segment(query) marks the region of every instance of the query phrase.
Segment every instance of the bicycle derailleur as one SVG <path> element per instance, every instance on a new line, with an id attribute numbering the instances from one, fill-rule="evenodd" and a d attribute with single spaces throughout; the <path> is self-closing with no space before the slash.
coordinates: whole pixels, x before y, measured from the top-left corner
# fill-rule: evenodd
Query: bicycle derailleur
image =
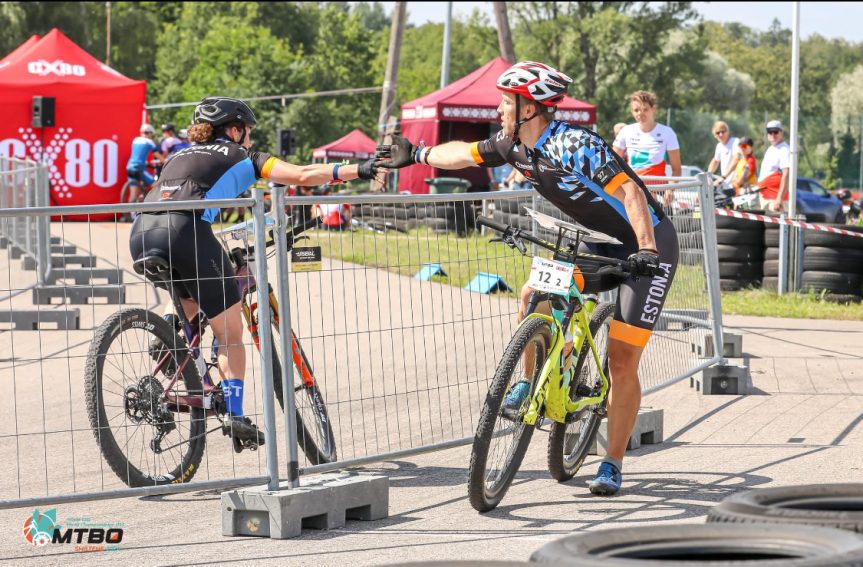
<path id="1" fill-rule="evenodd" d="M 157 434 L 150 442 L 150 449 L 157 454 L 162 452 L 161 443 L 166 435 L 177 429 L 173 414 L 167 407 L 162 398 L 164 390 L 160 382 L 154 377 L 149 375 L 142 378 L 137 385 L 126 388 L 124 399 L 125 412 L 128 418 L 137 424 L 147 423 L 155 427 Z"/>

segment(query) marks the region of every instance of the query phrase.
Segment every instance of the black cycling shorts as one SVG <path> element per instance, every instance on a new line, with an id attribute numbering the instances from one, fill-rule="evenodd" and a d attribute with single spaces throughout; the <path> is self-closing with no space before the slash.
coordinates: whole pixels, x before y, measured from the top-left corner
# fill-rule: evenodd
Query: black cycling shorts
<path id="1" fill-rule="evenodd" d="M 654 227 L 654 234 L 659 257 L 659 273 L 652 277 L 627 278 L 620 286 L 614 319 L 609 336 L 635 346 L 644 347 L 648 341 L 668 295 L 679 262 L 679 247 L 676 230 L 667 216 Z M 628 256 L 636 251 L 613 245 L 592 243 L 582 245 L 585 252 L 625 260 Z M 584 289 L 588 293 L 598 290 Z"/>
<path id="2" fill-rule="evenodd" d="M 232 263 L 224 249 L 213 232 L 211 224 L 188 212 L 170 212 L 166 213 L 146 213 L 138 215 L 131 229 L 130 250 L 133 260 L 137 260 L 145 256 L 158 255 L 167 259 L 177 278 L 173 282 L 179 296 L 185 299 L 195 299 L 208 318 L 213 318 L 241 300 Z"/>

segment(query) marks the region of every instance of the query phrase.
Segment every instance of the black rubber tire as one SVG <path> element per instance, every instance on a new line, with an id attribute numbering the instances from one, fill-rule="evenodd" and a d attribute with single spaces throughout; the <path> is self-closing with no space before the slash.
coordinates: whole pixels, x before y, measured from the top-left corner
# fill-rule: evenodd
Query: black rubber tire
<path id="1" fill-rule="evenodd" d="M 778 225 L 776 230 L 765 230 L 764 237 L 764 247 L 773 247 L 778 249 L 779 245 L 779 232 Z"/>
<path id="2" fill-rule="evenodd" d="M 145 309 L 131 308 L 116 312 L 110 316 L 97 328 L 87 356 L 85 371 L 85 402 L 91 428 L 105 460 L 117 476 L 130 487 L 152 486 L 189 482 L 198 470 L 206 444 L 206 416 L 203 408 L 189 408 L 189 414 L 174 412 L 173 416 L 188 415 L 188 444 L 181 445 L 180 456 L 173 469 L 155 474 L 142 470 L 132 463 L 120 447 L 111 428 L 102 393 L 106 375 L 105 362 L 112 344 L 119 340 L 122 365 L 108 364 L 118 371 L 128 371 L 133 374 L 132 381 L 109 379 L 121 391 L 108 391 L 122 409 L 125 405 L 126 390 L 140 383 L 152 369 L 153 363 L 147 351 L 153 339 L 158 339 L 162 347 L 175 352 L 174 368 L 187 352 L 185 341 L 161 316 Z M 203 391 L 197 368 L 192 360 L 184 366 L 182 375 L 175 385 L 181 395 L 201 395 Z M 113 417 L 126 416 L 123 421 L 125 427 L 154 429 L 146 421 L 139 425 L 130 418 L 125 409 Z M 165 463 L 165 456 L 177 454 L 173 452 L 160 453 L 158 459 L 149 447 L 142 446 L 141 454 L 153 454 L 153 464 Z M 119 338 L 126 331 L 147 332 L 143 339 Z M 168 446 L 181 442 L 184 436 L 176 438 L 171 431 L 166 438 Z M 138 432 L 144 429 L 137 429 L 126 437 L 126 447 Z M 164 388 L 168 379 L 163 375 L 156 379 Z M 135 365 L 135 355 L 144 360 Z M 146 433 L 142 433 L 141 440 L 145 439 Z M 135 352 L 128 351 L 131 346 Z"/>
<path id="3" fill-rule="evenodd" d="M 719 262 L 729 261 L 736 262 L 756 262 L 763 259 L 763 249 L 760 244 L 753 246 L 729 245 L 718 244 L 717 249 Z"/>
<path id="4" fill-rule="evenodd" d="M 804 231 L 804 242 L 806 246 L 817 246 L 833 248 L 846 248 L 856 250 L 863 250 L 863 238 L 809 229 Z M 825 224 L 823 225 L 859 233 L 863 232 L 863 227 L 859 226 L 843 225 Z"/>
<path id="5" fill-rule="evenodd" d="M 530 561 L 566 567 L 647 567 L 661 565 L 699 566 L 756 565 L 762 560 L 766 564 L 786 567 L 835 566 L 860 565 L 863 554 L 863 539 L 854 534 L 834 529 L 808 526 L 772 525 L 676 524 L 670 529 L 668 525 L 596 530 L 570 535 L 547 544 L 532 554 Z"/>
<path id="6" fill-rule="evenodd" d="M 727 498 L 708 511 L 707 522 L 791 524 L 839 528 L 863 534 L 863 483 L 803 485 L 757 489 L 737 493 Z"/>
<path id="7" fill-rule="evenodd" d="M 858 250 L 846 248 L 842 249 L 814 246 L 808 246 L 804 248 L 803 268 L 804 270 L 845 272 L 863 274 L 863 250 Z"/>
<path id="8" fill-rule="evenodd" d="M 486 471 L 491 443 L 496 425 L 501 418 L 499 414 L 503 400 L 509 389 L 513 373 L 518 366 L 528 345 L 533 343 L 538 347 L 535 356 L 535 367 L 530 378 L 532 387 L 548 355 L 552 336 L 551 328 L 547 322 L 539 318 L 529 318 L 516 331 L 502 356 L 490 385 L 480 417 L 473 444 L 469 469 L 468 490 L 470 503 L 478 512 L 486 512 L 495 508 L 505 495 L 520 465 L 528 446 L 535 427 L 526 424 L 521 420 L 505 420 L 521 428 L 514 434 L 513 448 L 507 452 L 509 457 L 503 465 L 497 482 L 490 488 L 486 486 Z M 504 436 L 498 435 L 498 439 Z"/>
<path id="9" fill-rule="evenodd" d="M 778 260 L 779 256 L 779 248 L 771 246 L 772 247 L 766 247 L 764 253 L 764 260 Z"/>
<path id="10" fill-rule="evenodd" d="M 444 218 L 430 217 L 426 217 L 422 223 L 425 226 L 435 230 L 439 230 L 446 231 L 448 228 L 453 226 L 453 222 L 448 220 Z"/>
<path id="11" fill-rule="evenodd" d="M 767 291 L 778 292 L 778 277 L 772 276 L 765 276 L 762 280 L 762 289 Z"/>
<path id="12" fill-rule="evenodd" d="M 413 207 L 408 208 L 403 205 L 392 205 L 390 206 L 376 206 L 371 209 L 371 216 L 388 220 L 405 220 L 418 217 Z"/>
<path id="13" fill-rule="evenodd" d="M 722 215 L 715 215 L 717 229 L 751 230 L 753 226 L 765 224 L 759 221 Z M 757 214 L 763 214 L 763 211 L 746 211 Z"/>
<path id="14" fill-rule="evenodd" d="M 509 199 L 505 200 L 499 200 L 493 201 L 496 212 L 497 211 L 513 214 L 525 215 L 522 205 L 523 200 L 519 199 Z"/>
<path id="15" fill-rule="evenodd" d="M 493 220 L 505 224 L 524 230 L 531 230 L 532 226 L 532 219 L 529 217 L 523 216 L 513 213 L 509 213 L 498 211 L 493 211 L 492 216 Z"/>
<path id="16" fill-rule="evenodd" d="M 701 231 L 688 233 L 678 234 L 678 241 L 681 250 L 703 250 L 703 239 Z"/>
<path id="17" fill-rule="evenodd" d="M 763 274 L 763 264 L 760 262 L 738 262 L 724 261 L 719 263 L 719 275 L 721 279 L 757 280 L 761 278 Z"/>
<path id="18" fill-rule="evenodd" d="M 842 294 L 860 295 L 863 288 L 863 275 L 840 272 L 816 271 L 804 271 L 802 277 L 801 291 L 807 291 L 811 289 L 818 292 L 826 289 L 829 293 Z"/>
<path id="19" fill-rule="evenodd" d="M 690 266 L 696 266 L 700 265 L 703 261 L 703 252 L 700 250 L 680 250 L 680 261 L 683 265 Z"/>
<path id="20" fill-rule="evenodd" d="M 580 419 L 568 419 L 566 423 L 553 422 L 550 430 L 547 453 L 547 462 L 551 476 L 559 482 L 569 481 L 575 475 L 582 465 L 594 440 L 605 412 L 606 399 L 598 407 L 586 408 L 581 412 Z M 597 345 L 598 353 L 603 363 L 603 372 L 610 378 L 607 349 L 609 325 L 614 314 L 615 305 L 610 302 L 597 305 L 590 322 L 590 330 L 595 342 L 599 342 L 597 338 L 603 327 L 606 334 L 604 345 Z M 586 340 L 575 363 L 575 376 L 579 377 L 577 383 L 583 383 L 591 387 L 599 383 L 599 376 L 596 372 L 594 358 Z M 572 441 L 575 436 L 575 444 L 567 448 L 567 441 Z M 571 391 L 571 398 L 575 400 L 574 392 Z"/>
<path id="21" fill-rule="evenodd" d="M 302 378 L 303 374 L 296 364 L 296 358 L 293 358 L 293 371 L 298 445 L 312 465 L 329 463 L 337 461 L 337 452 L 335 438 L 325 402 L 313 374 L 313 370 L 298 340 L 295 347 L 307 371 L 310 384 L 306 384 Z M 282 368 L 277 346 L 280 342 L 280 335 L 277 326 L 273 325 L 273 372 L 275 397 L 284 411 L 284 400 L 281 376 Z M 270 321 L 276 321 L 274 316 Z"/>
<path id="22" fill-rule="evenodd" d="M 758 280 L 723 279 L 719 279 L 720 287 L 720 291 L 728 292 L 737 291 L 751 287 L 759 287 L 760 281 Z"/>
<path id="23" fill-rule="evenodd" d="M 779 261 L 778 259 L 774 260 L 765 260 L 763 263 L 763 275 L 770 277 L 778 277 Z"/>
<path id="24" fill-rule="evenodd" d="M 717 243 L 733 245 L 745 244 L 752 245 L 756 243 L 760 244 L 763 240 L 763 228 L 758 226 L 753 229 L 748 228 L 744 229 L 717 229 Z"/>

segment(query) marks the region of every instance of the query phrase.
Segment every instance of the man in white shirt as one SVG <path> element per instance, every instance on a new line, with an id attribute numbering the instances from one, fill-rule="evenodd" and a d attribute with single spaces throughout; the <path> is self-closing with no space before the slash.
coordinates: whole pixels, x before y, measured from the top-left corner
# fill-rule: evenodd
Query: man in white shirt
<path id="1" fill-rule="evenodd" d="M 784 207 L 783 201 L 788 199 L 788 190 L 790 167 L 790 147 L 784 140 L 784 130 L 780 120 L 772 120 L 766 123 L 766 132 L 771 145 L 767 150 L 762 160 L 758 181 L 758 186 L 760 190 L 760 200 L 762 208 L 776 212 L 782 212 Z"/>
<path id="2" fill-rule="evenodd" d="M 712 127 L 712 131 L 717 140 L 717 144 L 715 150 L 714 155 L 707 168 L 707 172 L 711 174 L 718 170 L 722 179 L 718 181 L 720 183 L 725 180 L 729 180 L 735 170 L 736 164 L 740 157 L 740 152 L 738 147 L 739 139 L 731 136 L 729 126 L 723 121 L 716 121 Z"/>

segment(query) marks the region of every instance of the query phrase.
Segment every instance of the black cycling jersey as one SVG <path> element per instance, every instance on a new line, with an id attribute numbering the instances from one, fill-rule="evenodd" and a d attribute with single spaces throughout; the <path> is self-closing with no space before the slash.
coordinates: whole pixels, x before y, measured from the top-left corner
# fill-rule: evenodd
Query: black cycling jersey
<path id="1" fill-rule="evenodd" d="M 622 242 L 627 250 L 638 250 L 638 243 L 623 203 L 612 195 L 623 182 L 631 179 L 642 188 L 649 208 L 653 225 L 657 225 L 665 216 L 660 207 L 641 180 L 598 134 L 588 129 L 555 120 L 551 122 L 533 148 L 528 148 L 522 142 L 515 143 L 501 131 L 494 137 L 473 144 L 471 148 L 476 164 L 487 167 L 494 167 L 508 163 L 518 169 L 540 194 L 562 211 L 586 227 L 613 236 Z"/>
<path id="2" fill-rule="evenodd" d="M 171 201 L 205 199 L 222 199 L 237 198 L 260 178 L 268 178 L 270 170 L 278 159 L 267 153 L 251 151 L 230 140 L 220 138 L 210 143 L 194 145 L 172 154 L 165 164 L 158 181 L 147 197 L 146 201 Z M 201 217 L 206 221 L 211 223 L 218 217 L 218 208 L 205 209 Z"/>

